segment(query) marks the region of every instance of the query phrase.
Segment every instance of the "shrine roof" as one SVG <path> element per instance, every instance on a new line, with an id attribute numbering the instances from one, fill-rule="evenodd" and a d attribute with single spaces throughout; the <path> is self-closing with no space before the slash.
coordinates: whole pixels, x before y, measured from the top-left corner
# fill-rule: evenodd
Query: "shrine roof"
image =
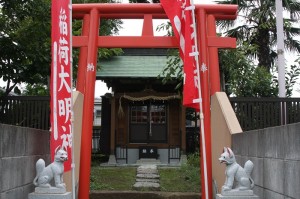
<path id="1" fill-rule="evenodd" d="M 98 64 L 100 65 L 100 70 L 97 71 L 97 79 L 116 78 L 156 78 L 161 73 L 163 69 L 167 64 L 167 54 L 165 49 L 160 49 L 156 50 L 150 49 L 132 49 L 128 50 L 127 48 L 123 54 L 119 56 L 115 56 L 109 59 L 105 60 L 100 60 Z"/>
<path id="2" fill-rule="evenodd" d="M 167 57 L 165 56 L 117 56 L 109 60 L 101 61 L 99 62 L 100 66 L 100 70 L 98 71 L 97 72 L 97 77 L 156 77 L 161 73 L 167 62 Z"/>

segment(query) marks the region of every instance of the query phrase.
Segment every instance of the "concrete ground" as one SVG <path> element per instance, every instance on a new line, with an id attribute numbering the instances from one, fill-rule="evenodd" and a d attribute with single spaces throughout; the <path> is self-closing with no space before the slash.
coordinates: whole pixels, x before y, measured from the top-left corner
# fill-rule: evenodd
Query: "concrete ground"
<path id="1" fill-rule="evenodd" d="M 91 191 L 90 195 L 90 199 L 104 199 L 102 198 L 109 199 L 159 199 L 201 199 L 201 193 L 195 193 L 175 192 L 164 192 L 158 191 L 154 192 L 138 191 Z"/>

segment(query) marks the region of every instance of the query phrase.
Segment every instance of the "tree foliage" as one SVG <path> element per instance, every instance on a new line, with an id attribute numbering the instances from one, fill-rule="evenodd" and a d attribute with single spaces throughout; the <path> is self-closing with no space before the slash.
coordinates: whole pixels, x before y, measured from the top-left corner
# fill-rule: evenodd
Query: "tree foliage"
<path id="1" fill-rule="evenodd" d="M 122 20 L 118 19 L 101 19 L 100 22 L 100 28 L 99 32 L 101 36 L 116 35 L 118 34 L 119 28 L 120 30 L 122 24 Z M 111 58 L 112 56 L 116 56 L 122 54 L 123 52 L 121 48 L 99 48 L 98 51 L 98 60 Z M 76 49 L 77 48 L 73 49 L 73 62 L 74 60 L 73 67 L 73 77 L 76 82 L 78 65 L 79 53 L 80 53 L 78 48 Z M 73 20 L 72 27 L 73 35 L 77 36 L 81 35 L 82 31 L 82 20 Z M 73 3 L 115 3 L 118 1 L 116 0 L 73 0 Z M 101 66 L 101 65 L 97 64 L 97 70 L 99 70 Z"/>
<path id="2" fill-rule="evenodd" d="M 300 67 L 300 55 L 297 56 L 299 57 L 295 60 L 295 64 L 299 69 Z M 296 90 L 298 93 L 299 95 L 300 91 L 300 88 L 299 87 L 300 83 L 296 84 L 298 85 L 298 89 Z M 298 77 L 299 79 L 299 76 Z"/>
<path id="3" fill-rule="evenodd" d="M 51 0 L 0 0 L 0 79 L 6 82 L 5 91 L 4 95 L 8 95 L 9 92 L 13 91 L 17 93 L 21 93 L 19 86 L 22 83 L 27 84 L 24 94 L 38 94 L 41 89 L 44 88 L 48 89 L 48 82 L 50 75 L 51 53 Z M 117 34 L 119 28 L 122 22 L 119 20 L 101 20 L 101 28 L 100 35 L 106 35 Z M 100 49 L 98 58 L 105 58 L 122 53 L 122 49 Z M 73 3 L 100 3 L 115 2 L 114 0 L 73 0 Z M 81 21 L 73 21 L 73 34 L 76 35 L 81 34 Z M 73 57 L 76 63 L 78 55 L 78 50 L 73 52 Z M 75 73 L 77 70 L 77 64 L 74 65 Z"/>
<path id="4" fill-rule="evenodd" d="M 47 86 L 48 85 L 45 85 L 41 83 L 34 83 L 36 84 L 31 85 L 33 84 L 27 84 L 23 92 L 22 91 L 22 95 L 29 96 L 48 96 L 50 95 L 49 90 Z"/>
<path id="5" fill-rule="evenodd" d="M 6 83 L 5 91 L 4 95 L 6 95 L 13 90 L 18 92 L 20 89 L 16 85 L 24 82 L 32 84 L 36 82 L 40 82 L 47 85 L 47 75 L 49 75 L 50 53 L 50 0 L 42 0 L 38 1 L 30 0 L 1 0 L 0 4 L 2 7 L 0 17 L 0 27 L 2 27 L 0 34 L 0 76 Z"/>
<path id="6" fill-rule="evenodd" d="M 254 60 L 257 61 L 257 67 L 248 67 L 247 69 L 241 65 L 240 66 L 243 70 L 239 71 L 232 67 L 230 67 L 231 63 L 240 64 L 239 59 L 235 63 L 226 59 L 226 56 L 222 56 L 220 61 L 222 68 L 228 71 L 226 74 L 232 76 L 236 80 L 227 82 L 229 90 L 239 96 L 260 96 L 264 97 L 271 96 L 277 96 L 278 88 L 277 68 L 274 67 L 277 58 L 276 45 L 277 38 L 276 23 L 275 0 L 224 0 L 217 2 L 221 4 L 238 4 L 238 20 L 234 21 L 219 21 L 218 24 L 222 30 L 227 30 L 224 35 L 237 38 L 238 42 L 238 48 L 241 53 L 246 56 L 248 61 Z M 284 13 L 285 48 L 288 52 L 293 51 L 300 52 L 300 43 L 295 37 L 300 35 L 300 28 L 295 25 L 295 22 L 300 19 L 300 2 L 296 0 L 287 0 L 283 1 Z M 286 75 L 285 79 L 286 83 L 286 95 L 291 97 L 293 88 L 299 76 L 299 65 L 296 64 L 286 67 Z M 245 77 L 241 76 L 239 82 L 235 74 L 244 75 Z M 248 77 L 248 84 L 242 79 Z M 250 65 L 254 65 L 252 61 Z M 235 59 L 236 57 L 230 57 Z"/>
<path id="7" fill-rule="evenodd" d="M 278 81 L 276 76 L 277 70 L 269 71 L 274 65 L 277 54 L 273 49 L 276 42 L 276 30 L 274 6 L 274 0 L 267 0 L 271 7 L 267 7 L 262 3 L 258 3 L 260 0 L 252 0 L 248 1 L 239 1 L 240 6 L 239 15 L 242 15 L 245 19 L 243 22 L 230 29 L 234 22 L 230 21 L 223 21 L 217 22 L 222 29 L 227 28 L 228 31 L 223 35 L 238 38 L 238 47 L 234 50 L 219 50 L 219 59 L 222 83 L 223 90 L 229 95 L 244 97 L 270 97 L 278 95 Z M 294 27 L 292 22 L 300 16 L 299 9 L 299 2 L 288 0 L 292 4 L 287 8 L 293 17 L 289 19 L 285 19 L 285 27 L 287 39 L 286 44 L 288 50 L 294 50 L 300 53 L 300 43 L 293 37 L 300 34 L 300 28 Z M 175 77 L 182 79 L 182 64 L 178 56 L 178 52 L 171 51 L 168 61 L 160 76 L 164 77 L 163 83 Z M 300 68 L 299 64 L 295 64 L 286 68 L 286 92 L 287 96 L 291 96 L 295 84 L 300 74 Z M 170 23 L 158 26 L 158 30 L 162 30 L 167 31 L 167 35 L 173 35 Z M 221 1 L 229 4 L 235 1 Z M 268 19 L 266 23 L 260 23 L 266 18 Z M 264 33 L 269 35 L 262 36 Z M 176 87 L 181 87 L 181 84 Z"/>
<path id="8" fill-rule="evenodd" d="M 233 50 L 221 50 L 219 53 L 220 66 L 221 72 L 223 76 L 223 88 L 227 94 L 240 97 L 269 97 L 276 96 L 278 92 L 277 85 L 273 82 L 273 78 L 271 74 L 267 72 L 265 68 L 256 67 L 254 63 L 248 58 L 245 55 L 241 49 L 235 49 Z"/>
<path id="9" fill-rule="evenodd" d="M 297 86 L 297 81 L 299 80 L 300 74 L 300 57 L 293 62 L 295 63 L 291 65 L 289 70 L 286 66 L 287 75 L 285 76 L 286 88 L 286 96 L 290 97 L 291 96 L 294 89 L 293 89 L 296 84 Z"/>
<path id="10" fill-rule="evenodd" d="M 275 4 L 275 0 L 222 0 L 217 2 L 223 4 L 238 4 L 238 16 L 239 20 L 233 21 L 219 21 L 218 24 L 221 29 L 227 30 L 224 35 L 237 38 L 240 44 L 248 48 L 244 48 L 246 55 L 258 60 L 258 67 L 264 67 L 269 72 L 271 71 L 277 57 L 277 53 L 275 50 L 277 38 Z M 300 18 L 300 2 L 297 0 L 283 0 L 283 6 L 285 13 L 284 18 L 285 48 L 288 50 L 300 53 L 300 42 L 295 39 L 295 36 L 300 36 L 300 28 L 296 26 L 295 22 L 297 22 Z"/>

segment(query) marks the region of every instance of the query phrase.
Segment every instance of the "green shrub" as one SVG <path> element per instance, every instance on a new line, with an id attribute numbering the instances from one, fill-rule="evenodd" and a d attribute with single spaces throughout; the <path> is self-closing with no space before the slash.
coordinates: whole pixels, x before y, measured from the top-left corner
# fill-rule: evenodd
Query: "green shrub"
<path id="1" fill-rule="evenodd" d="M 132 167 L 101 167 L 97 166 L 99 167 L 92 167 L 91 169 L 90 182 L 90 189 L 93 190 L 131 190 L 133 185 L 135 181 L 136 173 L 136 168 Z"/>
<path id="2" fill-rule="evenodd" d="M 98 153 L 92 153 L 91 158 L 91 165 L 92 167 L 97 166 L 98 166 L 102 163 L 107 162 L 109 157 L 106 155 Z"/>
<path id="3" fill-rule="evenodd" d="M 200 156 L 199 152 L 196 152 L 187 156 L 187 164 L 194 167 L 200 167 Z"/>
<path id="4" fill-rule="evenodd" d="M 186 164 L 179 168 L 163 168 L 163 167 L 159 169 L 160 179 L 161 191 L 172 192 L 200 192 L 200 172 L 199 168 L 195 167 L 192 167 Z"/>
<path id="5" fill-rule="evenodd" d="M 182 172 L 185 176 L 185 180 L 188 181 L 195 186 L 199 186 L 200 189 L 200 184 L 201 179 L 200 174 L 200 157 L 199 152 L 195 152 L 195 153 L 188 155 L 187 160 L 187 164 L 181 166 L 181 168 L 180 168 Z"/>

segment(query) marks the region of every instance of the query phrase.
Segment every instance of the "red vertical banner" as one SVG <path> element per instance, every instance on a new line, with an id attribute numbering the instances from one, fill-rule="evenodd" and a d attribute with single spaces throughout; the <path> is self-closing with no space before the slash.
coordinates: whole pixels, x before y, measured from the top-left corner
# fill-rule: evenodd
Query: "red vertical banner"
<path id="1" fill-rule="evenodd" d="M 52 19 L 51 24 L 52 24 L 51 37 L 52 54 L 51 75 L 51 100 L 50 104 L 51 108 L 51 139 L 50 143 L 51 157 L 52 161 L 54 159 L 55 151 L 60 148 L 64 148 L 68 153 L 68 160 L 65 164 L 65 171 L 69 171 L 71 167 L 72 132 L 71 127 L 71 111 L 72 103 L 71 94 L 72 90 L 71 77 L 71 48 L 70 39 L 71 35 L 70 30 L 70 17 L 69 0 L 52 0 L 51 15 Z"/>
<path id="2" fill-rule="evenodd" d="M 165 0 L 160 0 L 161 3 L 172 25 L 174 33 L 178 40 L 179 40 L 180 46 L 179 45 L 180 56 L 183 61 L 184 65 L 184 77 L 183 100 L 183 105 L 199 110 L 199 100 L 196 100 L 199 98 L 198 85 L 197 68 L 195 60 L 195 55 L 192 53 L 199 53 L 195 51 L 195 40 L 196 34 L 192 19 L 192 9 L 190 4 L 190 0 L 175 1 Z"/>
<path id="3" fill-rule="evenodd" d="M 210 104 L 208 91 L 209 89 L 207 82 L 208 69 L 206 65 L 206 48 L 201 48 L 201 55 L 200 57 L 196 46 L 198 42 L 202 44 L 201 47 L 205 46 L 205 40 L 197 41 L 196 29 L 193 17 L 195 6 L 190 4 L 190 0 L 161 0 L 161 3 L 172 25 L 175 36 L 178 38 L 180 45 L 180 56 L 184 63 L 184 76 L 183 99 L 183 105 L 194 108 L 200 112 L 201 132 L 201 168 L 202 190 L 202 198 L 206 199 L 210 199 L 212 191 L 211 188 L 212 183 L 211 176 L 211 152 L 210 129 Z M 201 26 L 201 35 L 205 34 L 206 30 Z M 197 67 L 200 58 L 202 65 Z M 201 96 L 203 96 L 203 102 L 201 97 Z"/>

